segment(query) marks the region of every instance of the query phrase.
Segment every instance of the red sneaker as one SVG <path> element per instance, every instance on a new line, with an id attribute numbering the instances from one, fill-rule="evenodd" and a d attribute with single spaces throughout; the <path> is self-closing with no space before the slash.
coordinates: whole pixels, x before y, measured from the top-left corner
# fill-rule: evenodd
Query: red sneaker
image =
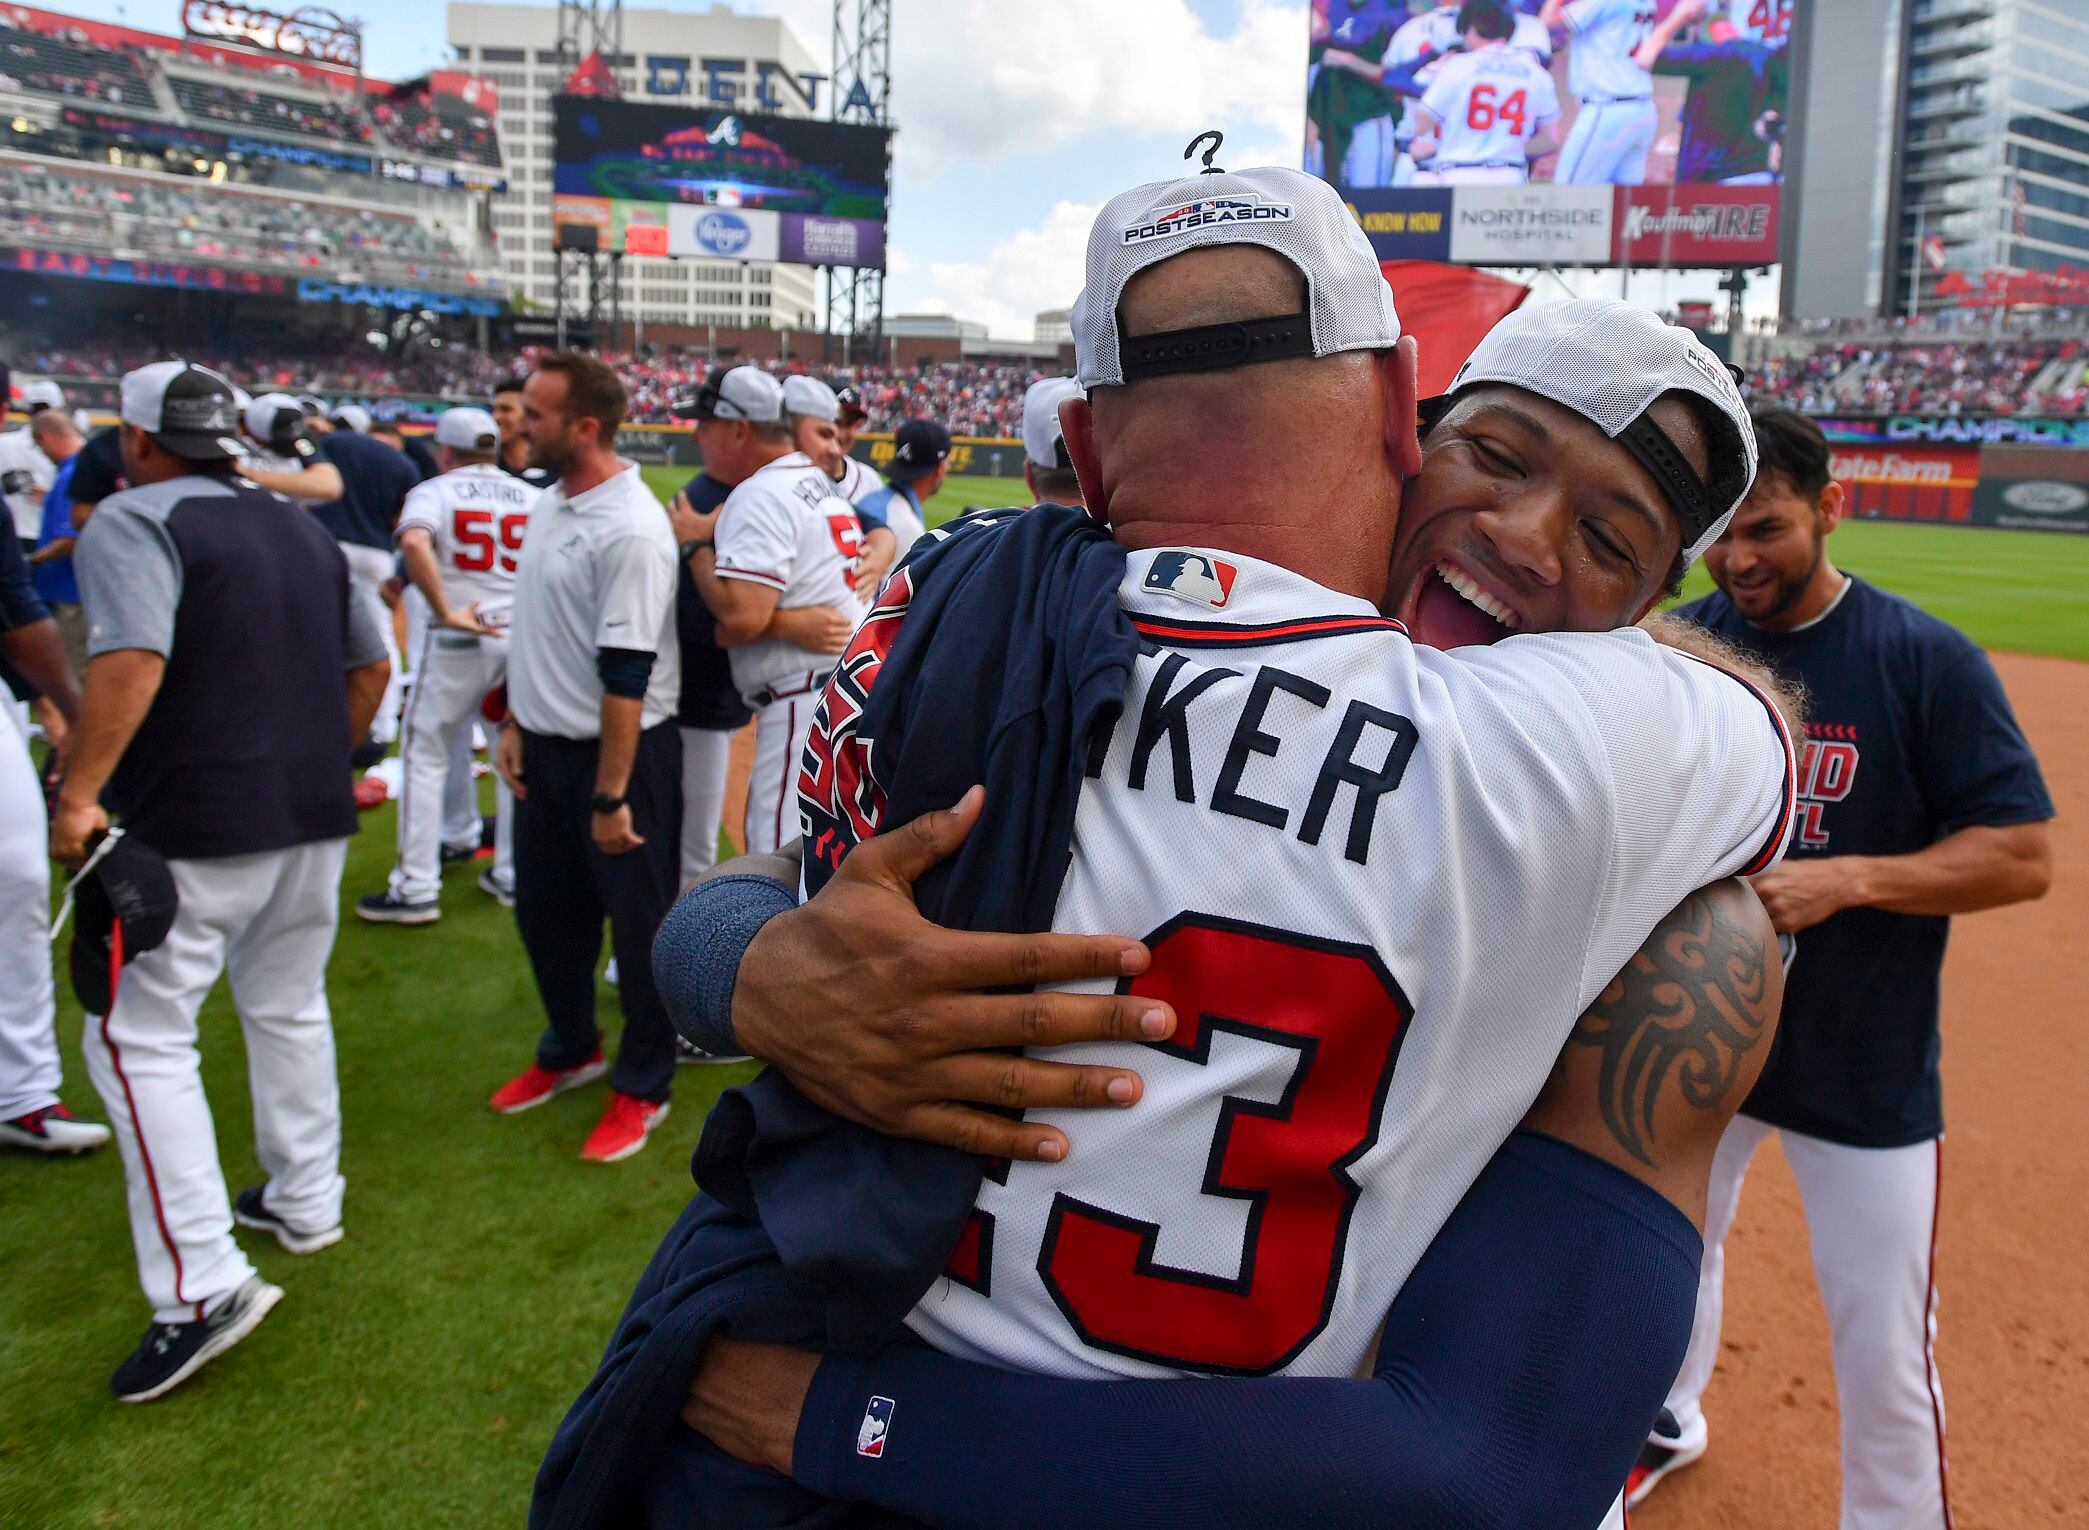
<path id="1" fill-rule="evenodd" d="M 603 1163 L 615 1162 L 632 1156 L 644 1146 L 653 1128 L 669 1114 L 668 1102 L 652 1103 L 612 1090 L 610 1102 L 601 1120 L 584 1147 L 581 1156 L 584 1161 Z"/>
<path id="2" fill-rule="evenodd" d="M 588 1061 L 574 1068 L 554 1071 L 545 1069 L 533 1062 L 528 1069 L 495 1092 L 490 1101 L 491 1107 L 498 1112 L 506 1114 L 518 1113 L 542 1104 L 561 1092 L 588 1084 L 604 1076 L 608 1070 L 608 1065 L 599 1047 Z"/>

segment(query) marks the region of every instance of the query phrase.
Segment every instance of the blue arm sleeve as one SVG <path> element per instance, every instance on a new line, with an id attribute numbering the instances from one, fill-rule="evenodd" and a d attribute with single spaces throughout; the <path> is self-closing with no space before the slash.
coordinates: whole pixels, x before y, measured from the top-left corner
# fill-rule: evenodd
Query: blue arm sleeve
<path id="1" fill-rule="evenodd" d="M 1315 1528 L 1596 1526 L 1622 1486 L 1680 1365 L 1691 1327 L 1702 1244 L 1686 1218 L 1648 1187 L 1576 1148 L 1527 1132 L 1504 1145 L 1436 1238 L 1393 1304 L 1371 1378 L 1091 1382 L 1025 1375 L 943 1356 L 917 1345 L 898 1345 L 867 1361 L 824 1359 L 807 1397 L 795 1441 L 794 1472 L 804 1485 L 948 1527 L 1198 1527 L 1311 1522 Z M 881 1455 L 858 1456 L 855 1437 L 871 1396 L 893 1401 Z"/>
<path id="2" fill-rule="evenodd" d="M 887 504 L 895 491 L 890 486 L 871 492 L 855 505 L 860 528 L 866 533 L 878 529 L 889 529 L 889 516 Z"/>
<path id="3" fill-rule="evenodd" d="M 643 699 L 656 655 L 646 651 L 617 648 L 602 648 L 597 651 L 597 671 L 607 694 L 629 699 Z"/>
<path id="4" fill-rule="evenodd" d="M 1390 65 L 1382 69 L 1379 79 L 1381 87 L 1396 95 L 1419 98 L 1426 92 L 1427 86 L 1418 80 L 1415 72 L 1422 62 L 1434 62 L 1425 60 L 1410 65 Z"/>
<path id="5" fill-rule="evenodd" d="M 717 877 L 685 893 L 664 918 L 653 947 L 655 986 L 674 1026 L 689 1042 L 713 1054 L 736 1055 L 741 1052 L 731 1023 L 731 1002 L 739 968 L 751 942 L 768 920 L 796 905 L 795 889 L 767 877 L 743 874 Z"/>

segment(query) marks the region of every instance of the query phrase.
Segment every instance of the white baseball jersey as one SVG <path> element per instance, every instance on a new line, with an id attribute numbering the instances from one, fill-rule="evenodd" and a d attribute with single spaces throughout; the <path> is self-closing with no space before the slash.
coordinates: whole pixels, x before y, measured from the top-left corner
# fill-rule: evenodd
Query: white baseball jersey
<path id="1" fill-rule="evenodd" d="M 1772 47 L 1788 45 L 1794 20 L 1795 0 L 1725 0 L 1726 20 L 1741 40 Z"/>
<path id="2" fill-rule="evenodd" d="M 878 489 L 882 483 L 876 471 L 866 464 L 852 457 L 844 457 L 842 477 L 835 483 L 835 494 L 853 504 Z"/>
<path id="3" fill-rule="evenodd" d="M 515 575 L 533 507 L 545 492 L 491 464 L 465 466 L 420 483 L 407 495 L 395 535 L 417 526 L 431 534 L 445 593 L 456 610 L 476 601 L 483 619 L 500 626 L 512 601 Z"/>
<path id="4" fill-rule="evenodd" d="M 1447 653 L 1414 647 L 1396 622 L 1278 567 L 1230 554 L 1162 548 L 1132 554 L 1118 598 L 1146 640 L 1106 753 L 1083 789 L 1053 929 L 1136 933 L 1152 946 L 1153 969 L 1125 986 L 1173 1005 L 1180 1025 L 1169 1042 L 1084 1044 L 1050 1056 L 1138 1070 L 1147 1088 L 1135 1112 L 1042 1112 L 1079 1146 L 1061 1164 L 1015 1163 L 984 1181 L 968 1236 L 908 1320 L 938 1350 L 1027 1371 L 1093 1379 L 1196 1373 L 1350 1375 L 1370 1357 L 1392 1299 L 1449 1214 L 1539 1093 L 1576 1019 L 1677 901 L 1706 882 L 1774 863 L 1789 831 L 1796 788 L 1791 747 L 1775 711 L 1754 689 L 1637 631 L 1528 637 Z M 829 816 L 860 810 L 861 783 Z M 876 749 L 859 754 L 875 786 Z"/>
<path id="5" fill-rule="evenodd" d="M 24 485 L 19 492 L 11 491 L 5 494 L 6 503 L 25 553 L 35 550 L 40 537 L 42 513 L 41 495 L 52 486 L 55 475 L 54 465 L 36 445 L 29 430 L 24 427 L 0 432 L 0 476 Z"/>
<path id="6" fill-rule="evenodd" d="M 1408 20 L 1396 31 L 1383 56 L 1388 66 L 1408 66 L 1433 55 L 1435 61 L 1416 73 L 1418 81 L 1430 85 L 1447 57 L 1460 47 L 1461 39 L 1456 26 L 1458 5 L 1445 5 Z M 1553 52 L 1550 31 L 1534 16 L 1518 12 L 1509 46 L 1529 52 L 1539 60 L 1549 62 Z M 1415 135 L 1416 125 L 1412 111 L 1403 114 L 1395 136 L 1403 150 Z"/>
<path id="7" fill-rule="evenodd" d="M 1495 44 L 1476 51 L 1457 54 L 1445 59 L 1421 101 L 1422 108 L 1439 122 L 1438 149 L 1427 167 L 1440 173 L 1462 167 L 1522 165 L 1527 162 L 1526 145 L 1530 137 L 1557 120 L 1560 110 L 1556 89 L 1547 67 L 1526 51 L 1506 44 Z"/>
<path id="8" fill-rule="evenodd" d="M 1570 88 L 1581 100 L 1634 99 L 1652 95 L 1652 75 L 1633 61 L 1633 53 L 1645 42 L 1659 14 L 1654 0 L 1569 0 L 1564 13 L 1572 35 L 1567 54 Z"/>
<path id="9" fill-rule="evenodd" d="M 803 454 L 794 451 L 760 469 L 736 486 L 722 508 L 715 532 L 716 573 L 720 578 L 750 581 L 779 591 L 779 609 L 825 606 L 859 612 L 862 604 L 855 587 L 862 531 L 852 504 L 838 494 L 836 484 Z M 832 666 L 832 656 L 815 654 L 783 639 L 767 639 L 729 649 L 734 683 L 751 706 L 766 692 L 791 688 L 807 689 L 809 680 Z"/>

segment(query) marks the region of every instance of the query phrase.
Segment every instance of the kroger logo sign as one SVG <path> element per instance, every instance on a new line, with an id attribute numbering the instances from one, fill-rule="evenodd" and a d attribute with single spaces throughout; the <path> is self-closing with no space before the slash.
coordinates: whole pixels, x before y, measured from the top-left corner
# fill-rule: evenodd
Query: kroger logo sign
<path id="1" fill-rule="evenodd" d="M 701 218 L 696 225 L 697 242 L 708 252 L 722 256 L 736 255 L 746 248 L 752 240 L 752 230 L 744 218 L 729 212 L 712 212 Z"/>

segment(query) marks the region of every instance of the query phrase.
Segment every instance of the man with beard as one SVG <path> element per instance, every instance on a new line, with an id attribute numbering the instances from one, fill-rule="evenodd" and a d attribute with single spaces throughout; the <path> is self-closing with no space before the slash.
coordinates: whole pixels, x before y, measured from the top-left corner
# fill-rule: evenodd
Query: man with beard
<path id="1" fill-rule="evenodd" d="M 2042 896 L 2050 882 L 2052 801 L 1991 663 L 1963 634 L 1905 601 L 1836 568 L 1825 553 L 1844 499 L 1819 426 L 1787 408 L 1761 408 L 1754 418 L 1763 469 L 1727 532 L 1706 554 L 1718 590 L 1683 611 L 1807 687 L 1811 709 L 1792 858 L 1756 882 L 1777 930 L 1797 937 L 1780 1034 L 1759 1081 L 1720 1145 L 1711 1176 L 1702 1282 L 1689 1353 L 1634 1478 L 1633 1499 L 1704 1452 L 1708 1436 L 1701 1400 L 1719 1350 L 1725 1237 L 1754 1151 L 1775 1131 L 1801 1193 L 1817 1277 L 1829 1320 L 1842 1436 L 1842 1530 L 1886 1530 L 1948 1522 L 1941 1390 L 1935 1363 L 1934 1254 L 1941 1176 L 1939 984 L 1950 917 Z"/>
<path id="2" fill-rule="evenodd" d="M 675 721 L 680 675 L 674 618 L 675 545 L 666 510 L 613 447 L 627 397 L 614 373 L 591 356 L 567 352 L 543 357 L 525 388 L 524 423 L 534 461 L 559 477 L 531 511 L 515 579 L 507 677 L 508 718 L 501 726 L 496 765 L 515 796 L 516 918 L 548 1018 L 532 1065 L 491 1097 L 495 1111 L 515 1114 L 610 1073 L 611 1101 L 581 1155 L 587 1162 L 615 1162 L 638 1152 L 668 1110 L 675 1059 L 674 1034 L 654 987 L 648 955 L 660 919 L 676 895 L 681 818 L 680 747 Z M 605 918 L 610 924 L 625 1025 L 614 1072 L 604 1058 L 595 1017 L 595 979 Z"/>
<path id="3" fill-rule="evenodd" d="M 1084 1129 L 1083 1155 L 1068 1159 L 1065 1139 L 1050 1122 L 1013 1122 L 960 1109 L 926 1109 L 907 1129 L 1026 1160 L 995 1169 L 982 1187 L 975 1159 L 978 1216 L 958 1242 L 948 1277 L 915 1309 L 909 1324 L 937 1347 L 1063 1377 L 1232 1375 L 1352 1376 L 1394 1293 L 1451 1204 L 1434 1200 L 1448 1190 L 1455 1201 L 1467 1171 L 1455 1158 L 1477 1148 L 1483 1159 L 1539 1096 L 1544 1074 L 1572 1028 L 1573 1015 L 1653 924 L 1659 912 L 1712 869 L 1678 863 L 1708 821 L 1697 808 L 1678 808 L 1675 792 L 1710 791 L 1750 821 L 1713 864 L 1742 869 L 1773 853 L 1786 815 L 1790 768 L 1773 718 L 1757 697 L 1689 661 L 1659 654 L 1639 633 L 1565 642 L 1532 637 L 1502 653 L 1457 660 L 1424 655 L 1371 605 L 1383 598 L 1392 557 L 1390 514 L 1382 514 L 1417 469 L 1412 420 L 1412 351 L 1393 348 L 1397 331 L 1364 241 L 1324 188 L 1284 171 L 1191 183 L 1206 196 L 1283 208 L 1287 216 L 1169 232 L 1143 252 L 1136 231 L 1167 221 L 1153 209 L 1184 205 L 1190 190 L 1177 182 L 1129 194 L 1104 212 L 1091 251 L 1082 375 L 1095 396 L 1093 409 L 1070 403 L 1062 416 L 1086 500 L 1133 552 L 1108 585 L 1144 641 L 1137 653 L 1121 720 L 1112 712 L 1101 735 L 1077 726 L 1059 736 L 1085 748 L 1030 754 L 1021 762 L 1034 779 L 1070 763 L 1081 822 L 1070 869 L 1053 856 L 1050 832 L 1036 866 L 1058 868 L 1022 892 L 1054 925 L 1152 929 L 1150 952 L 1107 943 L 1013 942 L 994 947 L 998 956 L 1028 962 L 1027 985 L 1073 948 L 1083 976 L 1126 974 L 1135 979 L 1105 1012 L 1067 994 L 1035 996 L 994 1037 L 995 1044 L 1051 1043 L 1070 1025 L 1083 1036 L 1150 1040 L 1160 1051 L 1118 1051 L 1118 1066 L 1078 1068 L 1033 1059 L 969 1058 L 973 1073 L 942 1099 L 1066 1106 L 1086 1098 L 1130 1105 L 1141 1087 L 1124 1063 L 1166 1074 L 1136 1144 L 1123 1140 L 1126 1118 L 1101 1116 Z M 1515 670 L 1529 662 L 1578 695 L 1599 694 L 1621 709 L 1595 727 L 1604 747 L 1637 757 L 1679 746 L 1689 758 L 1630 766 L 1633 826 L 1612 847 L 1647 864 L 1622 874 L 1637 896 L 1659 900 L 1614 951 L 1599 934 L 1574 964 L 1597 963 L 1579 999 L 1563 994 L 1455 996 L 1464 980 L 1506 978 L 1509 959 L 1535 950 L 1524 911 L 1511 913 L 1490 881 L 1485 892 L 1467 879 L 1498 858 L 1486 847 L 1507 820 L 1522 820 L 1527 749 L 1541 735 L 1552 764 L 1578 776 L 1567 757 L 1551 753 L 1580 731 L 1543 722 L 1518 742 L 1486 736 L 1505 705 L 1528 722 L 1548 707 L 1581 705 L 1549 687 L 1525 690 Z M 1560 377 L 1585 386 L 1575 396 L 1628 442 L 1621 479 L 1596 493 L 1549 494 L 1537 503 L 1542 517 L 1569 527 L 1574 558 L 1603 557 L 1649 569 L 1647 602 L 1680 554 L 1706 539 L 1737 498 L 1750 468 L 1730 382 L 1710 361 L 1685 362 L 1686 336 L 1634 336 L 1641 391 L 1614 389 L 1607 405 L 1587 377 L 1603 351 L 1571 324 L 1500 357 L 1502 372 L 1469 372 L 1475 400 L 1494 377 Z M 949 617 L 932 565 L 972 537 L 1003 537 L 1034 553 L 1069 513 L 1042 507 L 997 525 L 932 539 L 890 586 L 829 686 L 830 720 L 858 718 L 862 729 L 835 726 L 807 753 L 808 883 L 827 883 L 835 842 L 854 843 L 859 824 L 903 817 L 910 769 L 936 775 L 935 754 L 964 755 L 968 724 L 960 711 L 977 693 L 963 686 L 937 687 L 948 730 L 934 725 L 918 749 L 880 712 L 886 678 L 931 661 L 908 651 L 912 625 L 941 609 L 956 650 L 1034 667 L 1048 644 L 999 637 Z M 1527 1475 L 1516 1485 L 1476 1460 L 1471 1503 L 1535 1486 L 1566 1506 L 1564 1521 L 1593 1523 L 1620 1486 L 1637 1441 L 1566 1440 L 1636 1411 L 1609 1392 L 1583 1409 L 1533 1407 L 1526 1419 L 1542 1424 L 1508 1439 L 1476 1440 L 1461 1431 L 1475 1415 L 1441 1413 L 1427 1426 L 1398 1386 L 1366 1386 L 1361 1409 L 1397 1437 L 1383 1449 L 1352 1455 L 1350 1430 L 1330 1454 L 1361 1474 L 1346 1488 L 1311 1483 L 1285 1501 L 1386 1523 L 1389 1509 L 1449 1504 L 1460 1489 L 1425 1447 L 1439 1432 L 1481 1452 L 1507 1451 Z M 687 1420 L 744 1459 L 789 1468 L 814 1357 L 713 1342 Z M 925 1396 L 913 1385 L 871 1396 L 866 1407 L 855 1373 L 804 1417 L 797 1451 L 822 1460 L 839 1424 L 861 1460 L 895 1461 L 893 1399 Z M 1482 957 L 1449 925 L 1410 940 L 1369 977 L 1340 953 L 1393 948 L 1341 939 L 1332 910 L 1368 881 L 1372 919 L 1461 919 L 1470 897 L 1499 916 Z M 1545 824 L 1547 871 L 1523 868 L 1551 914 L 1580 922 L 1592 909 L 1598 923 L 1617 913 L 1611 894 L 1584 898 L 1570 883 L 1592 869 L 1558 837 L 1578 835 L 1590 805 L 1571 792 L 1528 822 Z M 814 1463 L 800 1480 L 836 1496 L 875 1498 L 887 1507 L 960 1523 L 995 1516 L 974 1491 L 984 1480 L 947 1481 L 933 1503 L 910 1466 L 885 1470 L 882 1488 L 855 1484 Z M 1457 1276 L 1431 1279 L 1398 1320 L 1440 1335 L 1473 1333 L 1435 1303 L 1454 1292 L 1470 1298 L 1485 1278 L 1463 1264 L 1491 1235 L 1493 1210 L 1466 1206 L 1444 1231 Z M 1225 1518 L 1268 1520 L 1269 1499 L 1242 1476 L 1258 1458 L 1231 1433 L 1233 1460 L 1207 1482 L 1168 1475 L 1163 1513 L 1198 1519 L 1180 1506 L 1224 1480 Z M 1372 1201 L 1355 1204 L 1354 1235 L 1374 1248 L 1347 1261 L 1320 1258 L 1349 1240 L 1295 1216 L 1328 1174 Z M 1125 1391 L 1158 1392 L 1232 1428 L 1210 1383 L 1172 1380 L 1168 1387 L 1065 1386 L 1049 1410 L 1092 1397 L 1101 1407 L 1122 1406 Z M 1647 1370 L 1627 1388 L 1639 1403 L 1663 1389 L 1676 1350 L 1655 1336 L 1592 1380 L 1599 1364 L 1578 1370 L 1582 1385 L 1616 1386 L 1624 1370 Z M 1308 1056 L 1380 1103 L 1359 1107 L 1372 1122 L 1359 1138 L 1319 1114 Z M 1597 649 L 1655 664 L 1659 674 L 1691 677 L 1632 697 L 1648 673 L 1625 661 L 1588 691 L 1547 659 Z M 1674 1315 L 1655 1294 L 1669 1292 L 1661 1256 L 1635 1266 L 1629 1317 L 1673 1339 Z M 1551 1028 L 1535 1016 L 1563 1010 L 1527 1088 L 1512 1084 L 1495 1099 L 1504 1072 L 1530 1063 L 1524 1042 L 1507 1042 L 1498 1027 Z M 1382 992 L 1403 1016 L 1397 1071 L 1388 1053 L 1354 1051 Z M 1655 1193 L 1645 1179 L 1604 1181 L 1629 1196 L 1652 1193 L 1656 1219 L 1687 1225 L 1687 1167 Z M 1621 1127 L 1614 1109 L 1604 1166 L 1652 1160 L 1637 1105 Z M 1210 1165 L 1205 1189 L 1220 1202 L 1246 1193 L 1267 1214 L 1236 1220 L 1202 1215 L 1190 1159 Z M 1451 1058 L 1439 1048 L 1475 1048 L 1470 1064 L 1441 1077 L 1443 1116 L 1415 1110 L 1413 1091 Z M 1390 1189 L 1387 1149 L 1429 1166 L 1427 1182 L 1405 1181 L 1398 1215 L 1371 1188 Z M 1540 1272 L 1519 1265 L 1516 1279 L 1548 1299 L 1590 1277 L 1595 1266 Z M 1442 791 L 1459 797 L 1453 843 L 1409 818 Z M 876 1198 L 877 1230 L 844 1219 L 836 1235 L 895 1239 L 905 1229 L 889 1201 Z M 627 1333 L 573 1421 L 580 1428 L 614 1391 Z M 1428 1357 L 1407 1346 L 1416 1330 L 1388 1327 L 1380 1375 Z M 746 1362 L 757 1390 L 715 1409 L 712 1380 Z M 1495 574 L 1478 567 L 1451 571 L 1499 612 L 1518 613 L 1493 589 Z M 856 880 L 893 848 L 874 841 L 843 862 L 833 886 Z M 1606 1054 L 1627 1034 L 1617 1013 L 1600 1014 L 1584 1040 Z M 668 1248 L 632 1308 L 651 1322 L 657 1277 L 676 1278 L 679 1261 Z M 1549 1138 L 1549 1147 L 1518 1140 L 1490 1200 L 1528 1166 L 1523 1152 L 1571 1151 Z M 1474 1367 L 1498 1383 L 1513 1378 L 1502 1352 L 1474 1342 Z M 1278 1142 L 1294 1130 L 1339 1159 L 1296 1162 Z M 1090 1505 L 1089 1523 L 1154 1512 L 1150 1475 L 1138 1508 Z M 1117 1265 L 1110 1224 L 1145 1240 L 1133 1266 Z M 1727 748 L 1746 755 L 1749 783 L 1714 780 Z M 988 765 L 989 798 L 1007 807 L 1021 781 Z M 1073 648 L 1082 632 L 1101 626 L 1086 606 L 1066 610 L 1064 632 Z M 1757 1011 L 1719 1070 L 1737 1066 L 1767 1017 Z M 1700 905 L 1691 916 L 1725 952 L 1731 929 Z M 1587 1293 L 1565 1304 L 1586 1320 L 1572 1340 L 1604 1328 Z M 1468 799 L 1451 784 L 1468 769 L 1502 792 Z M 1217 1137 L 1209 1114 L 1219 1095 L 1280 1103 L 1277 1108 L 1218 1109 Z M 1277 1050 L 1266 1058 L 1274 1072 L 1235 1050 L 1250 1033 Z M 1506 1312 L 1492 1330 L 1507 1350 L 1529 1329 Z M 1707 430 L 1669 390 L 1715 402 Z M 1034 810 L 1072 832 L 1064 806 L 1036 793 Z M 953 873 L 958 885 L 998 895 L 1007 881 Z M 1737 960 L 1765 987 L 1761 940 Z M 1020 1489 L 1000 1501 L 1032 1514 L 1051 1508 Z M 859 980 L 882 985 L 873 953 L 856 951 Z M 1628 1214 L 1618 1236 L 1629 1242 L 1655 1225 Z M 786 1188 L 767 1178 L 759 1204 L 803 1222 L 766 1191 Z M 1098 1495 L 1133 1491 L 1134 1476 L 1094 1486 Z M 1607 1221 L 1616 1205 L 1579 1207 L 1575 1216 Z M 1485 489 L 1482 509 L 1510 496 L 1506 482 Z M 1532 1522 L 1502 1500 L 1494 1522 Z M 1736 703 L 1718 722 L 1695 702 Z M 1214 457 L 1207 447 L 1214 431 L 1236 449 Z M 1400 885 L 1436 890 L 1418 902 L 1399 893 Z M 1400 854 L 1378 841 L 1397 822 Z M 1570 1135 L 1568 1123 L 1541 1116 L 1545 1130 Z M 1418 665 L 1430 677 L 1396 696 Z M 1446 898 L 1452 867 L 1439 859 L 1449 851 L 1460 891 Z M 1507 1221 L 1559 1214 L 1526 1207 Z M 1571 1048 L 1562 1072 L 1572 1075 L 1583 1059 Z M 1594 1097 L 1596 1065 L 1577 1082 Z M 1043 1496 L 1063 1499 L 1074 1488 L 1062 1481 Z M 917 1008 L 912 1027 L 922 1033 L 929 1017 Z M 1447 582 L 1454 603 L 1475 599 Z M 1113 897 L 1140 905 L 1105 912 Z M 1026 597 L 1011 589 L 1009 603 L 1020 609 Z"/>

